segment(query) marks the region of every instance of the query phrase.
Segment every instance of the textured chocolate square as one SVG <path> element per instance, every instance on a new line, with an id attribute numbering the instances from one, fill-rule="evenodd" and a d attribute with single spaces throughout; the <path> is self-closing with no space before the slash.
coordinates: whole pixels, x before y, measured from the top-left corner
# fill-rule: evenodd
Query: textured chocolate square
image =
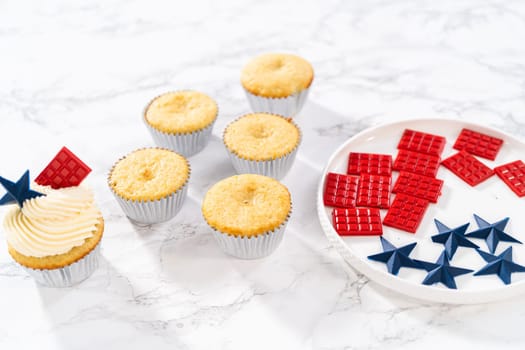
<path id="1" fill-rule="evenodd" d="M 69 150 L 65 147 L 63 147 L 43 171 L 35 178 L 35 182 L 40 185 L 46 186 L 50 186 L 55 189 L 74 186 L 78 186 L 82 181 L 92 170 Z"/>
<path id="2" fill-rule="evenodd" d="M 380 210 L 376 208 L 334 208 L 332 213 L 333 225 L 337 233 L 342 236 L 355 235 L 382 235 L 382 227 L 380 214 Z"/>

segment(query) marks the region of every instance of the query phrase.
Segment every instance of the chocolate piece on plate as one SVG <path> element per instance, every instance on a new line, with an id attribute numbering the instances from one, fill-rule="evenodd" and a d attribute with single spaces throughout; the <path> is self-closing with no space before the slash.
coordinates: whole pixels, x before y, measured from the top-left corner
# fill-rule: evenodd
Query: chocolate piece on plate
<path id="1" fill-rule="evenodd" d="M 418 198 L 407 194 L 399 193 L 395 197 L 383 221 L 384 225 L 400 229 L 408 232 L 415 233 L 422 219 L 430 201 L 424 199 Z"/>
<path id="2" fill-rule="evenodd" d="M 464 128 L 460 133 L 453 147 L 455 150 L 463 150 L 471 154 L 476 155 L 494 161 L 500 149 L 503 144 L 503 140 L 498 138 L 494 137 L 468 129 Z"/>
<path id="3" fill-rule="evenodd" d="M 495 173 L 501 178 L 510 189 L 520 197 L 525 196 L 525 164 L 520 160 L 519 160 L 499 166 L 494 169 Z"/>
<path id="4" fill-rule="evenodd" d="M 356 205 L 358 206 L 384 208 L 383 209 L 389 208 L 390 204 L 390 193 L 391 177 L 389 176 L 372 175 L 368 174 L 361 174 L 359 181 Z"/>
<path id="5" fill-rule="evenodd" d="M 494 171 L 478 160 L 470 154 L 464 151 L 461 151 L 456 154 L 442 161 L 442 165 L 451 171 L 460 178 L 471 186 L 475 186 L 489 178 L 494 174 Z"/>
<path id="6" fill-rule="evenodd" d="M 350 236 L 363 235 L 367 236 L 372 235 L 382 235 L 382 227 L 380 214 L 380 210 L 376 208 L 334 208 L 332 213 L 333 225 L 338 234 L 344 236 Z"/>
<path id="7" fill-rule="evenodd" d="M 416 260 L 415 261 L 422 265 L 424 269 L 428 271 L 428 274 L 423 281 L 422 284 L 426 285 L 430 285 L 438 283 L 442 283 L 447 287 L 453 289 L 457 289 L 454 277 L 469 273 L 474 270 L 451 266 L 449 260 L 447 256 L 445 251 L 443 251 L 437 261 L 434 263 L 424 261 Z"/>
<path id="8" fill-rule="evenodd" d="M 445 146 L 446 142 L 445 137 L 422 132 L 409 129 L 406 129 L 403 134 L 401 138 L 397 147 L 398 149 L 402 149 L 420 153 L 430 154 L 431 155 L 440 156 Z"/>
<path id="9" fill-rule="evenodd" d="M 500 241 L 510 242 L 515 243 L 521 244 L 521 242 L 513 237 L 504 232 L 504 230 L 510 218 L 506 218 L 491 224 L 475 214 L 474 213 L 474 217 L 478 225 L 479 229 L 475 231 L 469 233 L 464 236 L 474 238 L 480 238 L 485 239 L 488 248 L 491 253 L 494 253 Z"/>
<path id="10" fill-rule="evenodd" d="M 452 259 L 457 250 L 459 246 L 478 249 L 480 247 L 473 243 L 465 237 L 465 233 L 469 225 L 469 223 L 453 228 L 448 227 L 438 220 L 434 219 L 435 224 L 438 230 L 438 234 L 431 236 L 432 241 L 438 243 L 445 245 L 445 251 L 449 259 Z"/>
<path id="11" fill-rule="evenodd" d="M 428 200 L 433 203 L 437 202 L 438 198 L 441 194 L 441 190 L 443 185 L 443 180 L 432 177 L 401 171 L 391 192 L 393 193 L 405 193 L 420 198 Z"/>
<path id="12" fill-rule="evenodd" d="M 512 273 L 517 272 L 525 272 L 525 266 L 520 265 L 516 263 L 512 260 L 512 247 L 508 247 L 507 249 L 497 256 L 489 253 L 484 252 L 478 249 L 477 251 L 481 256 L 488 264 L 473 274 L 477 276 L 494 274 L 498 275 L 501 281 L 506 284 L 511 284 L 511 277 Z"/>
<path id="13" fill-rule="evenodd" d="M 382 245 L 383 251 L 382 253 L 375 254 L 368 256 L 368 259 L 375 261 L 382 262 L 387 265 L 388 272 L 394 275 L 397 275 L 401 267 L 406 267 L 420 269 L 421 265 L 409 257 L 409 255 L 416 245 L 418 243 L 412 243 L 398 248 L 393 245 L 387 240 L 383 237 L 379 237 Z"/>
<path id="14" fill-rule="evenodd" d="M 328 173 L 326 179 L 325 190 L 323 198 L 325 205 L 330 206 L 348 208 L 355 207 L 356 203 L 357 191 L 359 178 L 360 177 L 334 173 Z"/>
<path id="15" fill-rule="evenodd" d="M 404 150 L 399 150 L 398 154 L 394 162 L 393 166 L 393 170 L 402 171 L 406 171 L 426 176 L 435 177 L 439 168 L 440 160 L 439 156 L 432 155 Z"/>
<path id="16" fill-rule="evenodd" d="M 364 173 L 374 175 L 383 175 L 390 176 L 392 171 L 392 159 L 391 155 L 381 154 L 366 153 L 362 153 L 350 152 L 348 159 L 347 173 L 354 175 L 360 175 Z"/>

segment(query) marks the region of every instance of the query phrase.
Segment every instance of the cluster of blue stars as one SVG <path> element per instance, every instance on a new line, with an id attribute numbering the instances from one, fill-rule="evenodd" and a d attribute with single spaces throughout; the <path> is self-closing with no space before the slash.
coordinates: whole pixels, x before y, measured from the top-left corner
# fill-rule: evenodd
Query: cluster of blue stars
<path id="1" fill-rule="evenodd" d="M 438 220 L 434 219 L 438 233 L 431 237 L 432 241 L 444 245 L 444 250 L 435 263 L 410 258 L 409 255 L 418 243 L 413 243 L 397 248 L 384 238 L 380 237 L 383 252 L 368 256 L 370 260 L 381 262 L 386 264 L 389 273 L 396 275 L 402 267 L 426 270 L 427 274 L 422 283 L 426 285 L 441 283 L 450 289 L 456 289 L 455 277 L 473 272 L 473 270 L 450 265 L 450 261 L 454 256 L 459 247 L 475 249 L 487 264 L 473 274 L 477 276 L 495 274 L 506 284 L 510 284 L 512 272 L 525 272 L 525 267 L 512 261 L 512 247 L 509 247 L 499 255 L 494 255 L 499 242 L 522 243 L 503 231 L 510 218 L 503 219 L 492 224 L 473 214 L 479 229 L 466 234 L 469 223 L 451 229 Z M 471 242 L 468 238 L 484 239 L 489 252 L 482 251 L 479 246 Z"/>

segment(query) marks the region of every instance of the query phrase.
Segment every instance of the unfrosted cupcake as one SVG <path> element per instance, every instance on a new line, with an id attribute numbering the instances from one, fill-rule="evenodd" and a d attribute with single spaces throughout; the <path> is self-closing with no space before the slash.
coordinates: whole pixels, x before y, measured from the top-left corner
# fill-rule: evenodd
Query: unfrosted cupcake
<path id="1" fill-rule="evenodd" d="M 233 176 L 219 181 L 209 189 L 204 198 L 202 206 L 202 211 L 204 218 L 213 231 L 218 244 L 226 253 L 239 258 L 250 259 L 259 258 L 269 255 L 277 248 L 281 241 L 291 212 L 291 197 L 287 188 L 276 180 L 265 176 L 253 174 L 242 174 Z"/>
<path id="2" fill-rule="evenodd" d="M 144 120 L 157 146 L 167 148 L 175 151 L 186 157 L 193 155 L 201 151 L 207 144 L 212 131 L 213 126 L 218 114 L 218 108 L 216 102 L 208 96 L 200 92 L 194 91 L 177 91 L 166 93 L 157 97 L 150 102 L 145 109 L 144 114 Z"/>
<path id="3" fill-rule="evenodd" d="M 285 176 L 293 164 L 301 138 L 300 128 L 290 119 L 277 115 L 265 113 L 256 113 L 243 116 L 228 125 L 223 133 L 223 140 L 234 167 L 238 173 L 252 173 L 264 175 L 279 179 Z"/>
<path id="4" fill-rule="evenodd" d="M 246 92 L 251 107 L 254 112 L 265 112 L 277 114 L 289 117 L 295 116 L 302 108 L 307 98 L 308 92 L 314 77 L 313 69 L 310 63 L 299 56 L 289 54 L 271 53 L 267 53 L 259 56 L 253 59 L 243 68 L 241 76 L 241 83 Z"/>
<path id="5" fill-rule="evenodd" d="M 118 160 L 109 173 L 108 180 L 109 186 L 126 215 L 133 221 L 139 224 L 151 224 L 163 222 L 169 220 L 175 216 L 181 208 L 186 196 L 190 171 L 189 163 L 184 157 L 168 149 L 156 148 L 143 148 L 135 151 Z"/>
<path id="6" fill-rule="evenodd" d="M 40 284 L 53 287 L 67 287 L 77 283 L 89 277 L 98 266 L 99 248 L 104 229 L 104 220 L 99 210 L 95 205 L 92 191 L 82 186 L 63 188 L 55 190 L 47 186 L 40 186 L 35 185 L 34 189 L 42 194 L 33 198 L 25 200 L 22 206 L 14 206 L 8 210 L 3 223 L 3 229 L 7 242 L 8 250 L 13 259 L 23 267 Z"/>

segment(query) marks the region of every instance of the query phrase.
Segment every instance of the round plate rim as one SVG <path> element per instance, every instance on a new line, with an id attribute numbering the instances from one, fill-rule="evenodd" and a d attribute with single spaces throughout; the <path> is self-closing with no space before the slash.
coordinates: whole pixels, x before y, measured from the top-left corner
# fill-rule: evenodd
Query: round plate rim
<path id="1" fill-rule="evenodd" d="M 521 144 L 525 147 L 525 143 L 516 137 L 498 129 L 452 118 L 417 118 L 385 123 L 367 128 L 354 135 L 337 148 L 330 156 L 324 168 L 319 181 L 317 191 L 317 213 L 322 228 L 329 242 L 338 252 L 349 265 L 375 282 L 393 291 L 421 300 L 441 303 L 456 304 L 474 304 L 492 302 L 512 297 L 525 292 L 525 281 L 481 291 L 465 291 L 441 288 L 414 283 L 395 276 L 385 271 L 381 271 L 371 267 L 354 254 L 352 250 L 335 231 L 329 218 L 327 217 L 323 200 L 323 195 L 326 175 L 332 162 L 351 143 L 367 134 L 372 134 L 383 128 L 394 127 L 403 127 L 410 128 L 410 124 L 423 122 L 430 123 L 448 122 L 457 124 L 460 128 L 468 128 L 483 132 Z"/>

